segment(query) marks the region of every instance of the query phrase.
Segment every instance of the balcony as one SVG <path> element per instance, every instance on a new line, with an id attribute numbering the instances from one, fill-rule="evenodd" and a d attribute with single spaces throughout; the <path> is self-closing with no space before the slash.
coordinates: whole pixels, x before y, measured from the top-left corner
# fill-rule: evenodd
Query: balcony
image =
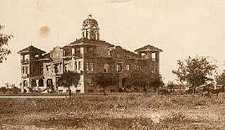
<path id="1" fill-rule="evenodd" d="M 89 52 L 84 55 L 86 58 L 90 58 L 97 57 L 97 53 L 93 52 Z"/>
<path id="2" fill-rule="evenodd" d="M 28 74 L 24 74 L 26 73 L 22 74 L 22 78 L 26 78 L 30 75 Z"/>
<path id="3" fill-rule="evenodd" d="M 22 64 L 26 64 L 29 63 L 29 59 L 22 59 L 21 62 Z"/>
<path id="4" fill-rule="evenodd" d="M 81 58 L 82 56 L 82 54 L 80 53 L 75 53 L 71 55 L 76 58 Z"/>

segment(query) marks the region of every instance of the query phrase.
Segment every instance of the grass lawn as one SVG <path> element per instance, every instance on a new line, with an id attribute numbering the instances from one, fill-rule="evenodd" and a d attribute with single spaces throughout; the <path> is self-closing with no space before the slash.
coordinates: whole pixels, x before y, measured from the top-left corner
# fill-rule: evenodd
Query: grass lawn
<path id="1" fill-rule="evenodd" d="M 0 129 L 31 130 L 36 130 L 40 129 L 44 130 L 79 129 L 103 129 L 101 130 L 110 129 L 138 129 L 136 130 L 145 129 L 178 129 L 176 130 L 185 129 L 225 129 L 225 93 L 218 96 L 213 96 L 210 98 L 197 95 L 166 96 L 139 94 L 117 94 L 115 95 L 77 95 L 70 99 L 69 98 L 61 99 L 0 99 Z"/>

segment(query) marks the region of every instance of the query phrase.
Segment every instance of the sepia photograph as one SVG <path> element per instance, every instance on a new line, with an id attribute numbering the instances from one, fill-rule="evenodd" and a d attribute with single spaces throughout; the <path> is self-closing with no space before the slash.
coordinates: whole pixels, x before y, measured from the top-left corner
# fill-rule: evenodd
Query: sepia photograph
<path id="1" fill-rule="evenodd" d="M 225 58 L 223 54 L 225 47 L 225 0 L 0 0 L 0 130 L 225 130 Z"/>

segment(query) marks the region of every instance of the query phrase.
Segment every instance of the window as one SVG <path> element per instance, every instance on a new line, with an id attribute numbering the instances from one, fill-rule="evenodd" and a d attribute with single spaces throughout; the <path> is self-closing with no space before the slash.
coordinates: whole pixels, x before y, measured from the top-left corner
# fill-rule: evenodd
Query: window
<path id="1" fill-rule="evenodd" d="M 68 70 L 69 68 L 68 69 L 68 64 L 69 63 L 65 64 L 64 69 L 65 73 L 66 72 L 70 71 Z"/>
<path id="2" fill-rule="evenodd" d="M 80 55 L 80 48 L 75 48 L 75 55 Z"/>
<path id="3" fill-rule="evenodd" d="M 53 86 L 53 84 L 52 79 L 47 79 L 47 85 L 48 87 Z"/>
<path id="4" fill-rule="evenodd" d="M 69 56 L 70 55 L 70 51 L 67 49 L 65 49 L 64 52 L 64 56 Z"/>
<path id="5" fill-rule="evenodd" d="M 28 67 L 25 67 L 25 74 L 28 74 Z"/>
<path id="6" fill-rule="evenodd" d="M 75 53 L 75 49 L 73 47 L 72 49 L 72 55 L 76 54 Z"/>
<path id="7" fill-rule="evenodd" d="M 22 67 L 22 73 L 23 75 L 25 71 L 25 67 Z"/>
<path id="8" fill-rule="evenodd" d="M 59 79 L 61 78 L 57 77 L 56 78 L 56 87 L 60 86 L 60 84 Z"/>
<path id="9" fill-rule="evenodd" d="M 110 56 L 111 56 L 111 49 L 108 49 L 107 51 L 107 55 Z"/>
<path id="10" fill-rule="evenodd" d="M 117 68 L 117 72 L 121 72 L 122 70 L 122 63 L 117 63 L 116 70 Z"/>
<path id="11" fill-rule="evenodd" d="M 27 66 L 23 66 L 22 69 L 22 74 L 28 74 L 28 67 Z"/>
<path id="12" fill-rule="evenodd" d="M 78 70 L 81 70 L 81 61 L 78 61 Z"/>
<path id="13" fill-rule="evenodd" d="M 76 93 L 80 93 L 80 90 L 76 90 Z"/>
<path id="14" fill-rule="evenodd" d="M 32 87 L 36 87 L 37 86 L 36 81 L 37 80 L 31 80 L 31 85 Z"/>
<path id="15" fill-rule="evenodd" d="M 58 73 L 59 71 L 59 65 L 57 63 L 55 66 L 54 64 L 54 69 L 55 73 Z"/>
<path id="16" fill-rule="evenodd" d="M 104 72 L 107 72 L 105 73 L 109 72 L 110 67 L 109 64 L 104 64 Z"/>
<path id="17" fill-rule="evenodd" d="M 43 81 L 44 83 L 43 79 L 40 79 L 38 82 L 39 86 L 41 87 L 45 86 L 44 85 Z"/>
<path id="18" fill-rule="evenodd" d="M 93 71 L 94 69 L 94 63 L 90 63 L 89 65 L 90 67 L 90 71 Z"/>
<path id="19" fill-rule="evenodd" d="M 144 58 L 145 58 L 146 54 L 145 53 L 141 53 L 141 57 Z"/>
<path id="20" fill-rule="evenodd" d="M 156 61 L 156 53 L 152 53 L 152 61 Z"/>
<path id="21" fill-rule="evenodd" d="M 39 55 L 37 54 L 36 53 L 35 58 L 39 58 Z"/>
<path id="22" fill-rule="evenodd" d="M 24 59 L 25 61 L 29 61 L 30 56 L 28 55 L 24 55 Z"/>
<path id="23" fill-rule="evenodd" d="M 52 67 L 50 65 L 46 65 L 46 70 L 49 71 L 50 71 L 50 67 Z"/>
<path id="24" fill-rule="evenodd" d="M 28 87 L 28 84 L 27 80 L 24 80 L 23 82 L 23 86 L 26 87 Z"/>
<path id="25" fill-rule="evenodd" d="M 74 64 L 74 70 L 77 71 L 77 61 L 75 61 Z"/>
<path id="26" fill-rule="evenodd" d="M 130 70 L 130 65 L 126 65 L 126 70 Z"/>
<path id="27" fill-rule="evenodd" d="M 41 65 L 40 68 L 40 74 L 43 74 L 43 65 Z"/>
<path id="28" fill-rule="evenodd" d="M 93 71 L 94 69 L 94 63 L 87 63 L 86 66 L 86 70 L 89 71 Z"/>

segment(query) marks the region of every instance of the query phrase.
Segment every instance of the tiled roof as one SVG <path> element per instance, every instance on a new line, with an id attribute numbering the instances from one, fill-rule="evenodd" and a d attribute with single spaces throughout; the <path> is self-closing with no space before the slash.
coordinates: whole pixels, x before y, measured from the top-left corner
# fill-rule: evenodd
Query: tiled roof
<path id="1" fill-rule="evenodd" d="M 78 39 L 76 41 L 72 42 L 69 44 L 63 47 L 76 46 L 95 46 L 101 44 L 102 46 L 102 44 L 113 47 L 114 45 L 109 43 L 105 41 L 99 40 L 90 40 L 85 38 L 82 38 Z"/>
<path id="2" fill-rule="evenodd" d="M 31 46 L 28 47 L 23 49 L 18 52 L 19 54 L 24 53 L 35 52 L 42 53 L 46 53 L 46 52 L 42 50 L 31 45 Z"/>
<path id="3" fill-rule="evenodd" d="M 157 52 L 162 52 L 162 50 L 156 47 L 149 45 L 147 45 L 145 46 L 135 50 L 135 52 L 142 52 L 146 51 Z"/>

